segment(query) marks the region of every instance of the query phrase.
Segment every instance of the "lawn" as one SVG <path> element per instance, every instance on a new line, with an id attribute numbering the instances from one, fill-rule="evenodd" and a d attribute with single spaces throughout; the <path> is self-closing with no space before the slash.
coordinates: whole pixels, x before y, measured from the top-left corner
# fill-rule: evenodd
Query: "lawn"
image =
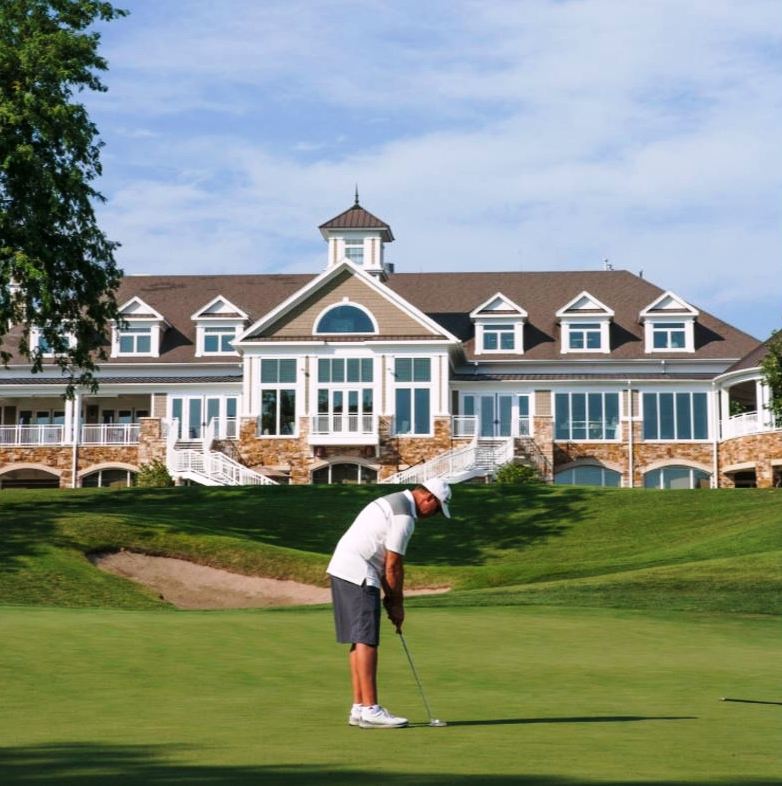
<path id="1" fill-rule="evenodd" d="M 246 612 L 179 612 L 0 608 L 3 711 L 0 715 L 0 782 L 7 786 L 30 784 L 138 786 L 211 784 L 304 786 L 367 783 L 397 786 L 507 786 L 604 784 L 780 784 L 779 734 L 782 705 L 723 703 L 722 695 L 781 702 L 778 619 L 521 606 L 410 610 L 406 635 L 435 714 L 451 724 L 443 730 L 420 725 L 405 730 L 362 730 L 345 725 L 348 703 L 344 650 L 333 642 L 329 609 Z M 384 633 L 380 677 L 383 702 L 419 724 L 427 720 L 404 655 L 388 626 Z"/>
<path id="2" fill-rule="evenodd" d="M 410 584 L 451 584 L 452 593 L 410 599 L 406 634 L 435 714 L 450 725 L 430 729 L 401 645 L 387 628 L 381 656 L 381 700 L 416 723 L 409 730 L 363 730 L 346 726 L 349 699 L 345 651 L 333 642 L 330 609 L 321 607 L 265 611 L 179 612 L 133 584 L 96 570 L 88 553 L 125 548 L 178 557 L 247 573 L 322 583 L 329 553 L 347 523 L 378 489 L 328 487 L 2 492 L 0 510 L 0 783 L 74 786 L 319 785 L 368 783 L 392 786 L 568 786 L 603 784 L 772 786 L 782 784 L 779 749 L 782 715 L 780 669 L 782 594 L 782 519 L 779 490 L 668 492 L 549 487 L 466 486 L 455 489 L 454 519 L 420 521 L 408 554 Z M 721 702 L 722 695 L 758 703 Z"/>

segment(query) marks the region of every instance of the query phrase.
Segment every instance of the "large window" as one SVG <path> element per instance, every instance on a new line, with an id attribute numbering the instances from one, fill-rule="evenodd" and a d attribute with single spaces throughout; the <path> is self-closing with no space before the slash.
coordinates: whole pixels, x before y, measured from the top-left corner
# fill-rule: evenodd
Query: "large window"
<path id="1" fill-rule="evenodd" d="M 644 440 L 701 440 L 708 439 L 708 406 L 706 393 L 668 392 L 664 393 L 643 393 Z"/>
<path id="2" fill-rule="evenodd" d="M 570 350 L 599 350 L 602 348 L 601 341 L 601 327 L 600 323 L 574 323 L 569 325 L 568 336 L 568 346 Z"/>
<path id="3" fill-rule="evenodd" d="M 677 489 L 691 489 L 709 486 L 710 474 L 701 470 L 684 466 L 672 465 L 646 472 L 644 476 L 644 488 Z"/>
<path id="4" fill-rule="evenodd" d="M 395 430 L 397 434 L 431 434 L 431 405 L 430 400 L 431 358 L 395 358 L 395 378 L 396 382 L 395 399 Z"/>
<path id="5" fill-rule="evenodd" d="M 619 393 L 556 393 L 555 398 L 555 440 L 614 440 L 618 438 L 619 409 Z"/>
<path id="6" fill-rule="evenodd" d="M 353 305 L 339 305 L 332 308 L 321 317 L 316 326 L 316 333 L 351 333 L 366 334 L 375 332 L 374 326 L 370 317 L 365 311 Z"/>
<path id="7" fill-rule="evenodd" d="M 128 355 L 151 354 L 152 334 L 152 325 L 134 327 L 130 326 L 118 329 L 118 347 L 120 355 Z"/>
<path id="8" fill-rule="evenodd" d="M 512 324 L 487 324 L 483 326 L 483 337 L 482 348 L 484 351 L 511 352 L 515 350 L 515 326 Z"/>
<path id="9" fill-rule="evenodd" d="M 621 473 L 598 465 L 580 465 L 557 473 L 554 477 L 555 484 L 578 485 L 589 485 L 605 487 L 619 487 L 621 484 Z"/>
<path id="10" fill-rule="evenodd" d="M 296 425 L 296 361 L 292 359 L 263 359 L 261 363 L 261 414 L 259 424 L 259 436 L 285 436 L 294 434 Z"/>
<path id="11" fill-rule="evenodd" d="M 685 330 L 685 326 L 684 322 L 671 322 L 667 323 L 652 323 L 652 340 L 654 349 L 663 350 L 669 349 L 670 350 L 685 349 L 686 345 Z"/>
<path id="12" fill-rule="evenodd" d="M 348 260 L 357 265 L 362 265 L 364 260 L 364 242 L 363 238 L 345 238 L 345 256 Z"/>
<path id="13" fill-rule="evenodd" d="M 328 358 L 318 360 L 317 416 L 314 426 L 315 433 L 350 432 L 370 433 L 373 428 L 373 417 L 374 407 L 372 383 L 373 379 L 373 364 L 371 358 Z"/>

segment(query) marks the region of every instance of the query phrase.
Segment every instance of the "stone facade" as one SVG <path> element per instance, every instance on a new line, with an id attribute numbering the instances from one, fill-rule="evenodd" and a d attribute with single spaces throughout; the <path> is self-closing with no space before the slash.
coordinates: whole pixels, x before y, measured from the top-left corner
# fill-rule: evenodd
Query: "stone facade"
<path id="1" fill-rule="evenodd" d="M 744 469 L 755 469 L 756 483 L 759 488 L 768 488 L 778 483 L 782 461 L 782 431 L 775 431 L 744 436 L 728 440 L 719 445 L 720 486 L 731 487 L 735 486 L 732 472 Z"/>

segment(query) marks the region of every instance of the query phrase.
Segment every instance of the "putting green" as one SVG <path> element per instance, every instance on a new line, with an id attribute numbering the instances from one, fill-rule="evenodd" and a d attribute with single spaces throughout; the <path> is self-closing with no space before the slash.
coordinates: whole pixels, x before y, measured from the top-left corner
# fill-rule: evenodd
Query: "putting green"
<path id="1" fill-rule="evenodd" d="M 289 786 L 351 784 L 508 786 L 512 784 L 558 786 L 595 783 L 694 784 L 779 784 L 782 705 L 721 703 L 720 696 L 782 702 L 779 674 L 780 633 L 778 620 L 540 607 L 411 609 L 405 633 L 435 715 L 449 722 L 449 727 L 379 731 L 350 728 L 345 724 L 349 701 L 345 651 L 333 642 L 329 609 L 246 612 L 176 613 L 0 608 L 2 708 L 0 715 L 0 782 L 7 786 L 35 783 L 128 786 L 156 784 L 283 784 Z M 420 724 L 427 720 L 402 648 L 387 626 L 381 651 L 381 701 Z"/>

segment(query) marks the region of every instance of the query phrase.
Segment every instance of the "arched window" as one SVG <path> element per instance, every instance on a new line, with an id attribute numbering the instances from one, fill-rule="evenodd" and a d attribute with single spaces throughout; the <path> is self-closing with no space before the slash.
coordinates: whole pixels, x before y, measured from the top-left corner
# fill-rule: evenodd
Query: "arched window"
<path id="1" fill-rule="evenodd" d="M 316 326 L 316 333 L 375 333 L 373 322 L 368 313 L 355 305 L 342 304 L 329 309 L 319 320 Z"/>
<path id="2" fill-rule="evenodd" d="M 82 487 L 127 487 L 135 484 L 136 473 L 129 470 L 118 468 L 105 468 L 83 476 L 81 483 Z"/>
<path id="3" fill-rule="evenodd" d="M 578 485 L 589 485 L 607 487 L 619 487 L 621 483 L 621 473 L 599 465 L 580 465 L 561 471 L 555 475 L 554 480 L 555 484 Z"/>
<path id="4" fill-rule="evenodd" d="M 369 467 L 359 464 L 345 463 L 338 463 L 320 467 L 312 473 L 312 483 L 317 484 L 372 484 L 377 482 L 377 471 Z"/>
<path id="5" fill-rule="evenodd" d="M 650 471 L 644 474 L 644 487 L 649 488 L 680 489 L 688 489 L 708 487 L 710 476 L 707 472 L 691 467 L 675 465 L 671 465 Z"/>

